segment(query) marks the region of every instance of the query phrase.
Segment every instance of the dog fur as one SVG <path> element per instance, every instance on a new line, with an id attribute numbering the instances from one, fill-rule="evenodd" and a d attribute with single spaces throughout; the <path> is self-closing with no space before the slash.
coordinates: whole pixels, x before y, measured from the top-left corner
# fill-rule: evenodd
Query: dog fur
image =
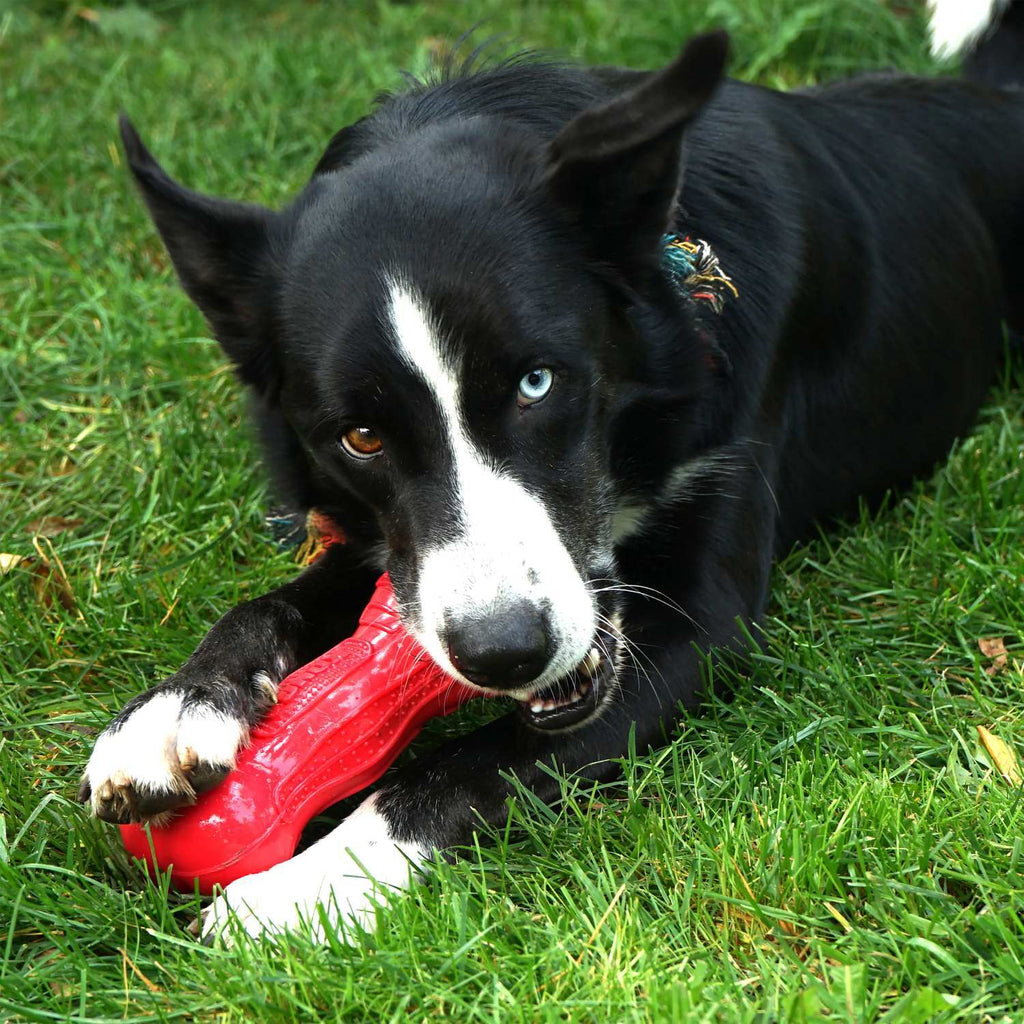
<path id="1" fill-rule="evenodd" d="M 282 212 L 210 198 L 180 186 L 160 167 L 126 119 L 121 126 L 130 167 L 182 280 L 253 395 L 260 430 L 278 485 L 298 507 L 318 509 L 347 536 L 293 582 L 226 613 L 176 675 L 131 701 L 98 739 L 81 790 L 99 816 L 115 822 L 168 813 L 222 779 L 285 675 L 349 634 L 382 569 L 390 572 L 407 626 L 452 676 L 520 702 L 518 709 L 398 770 L 334 833 L 273 871 L 234 882 L 206 913 L 205 935 L 217 933 L 232 906 L 249 932 L 368 919 L 375 893 L 399 889 L 435 854 L 468 842 L 478 821 L 502 822 L 512 774 L 547 802 L 559 795 L 550 764 L 583 779 L 608 779 L 633 738 L 639 750 L 662 742 L 679 708 L 697 708 L 713 659 L 743 656 L 744 637 L 764 613 L 773 558 L 821 521 L 926 472 L 970 426 L 987 392 L 1003 341 L 1003 323 L 1024 327 L 1024 100 L 1014 93 L 963 81 L 875 75 L 787 94 L 722 79 L 728 40 L 718 32 L 695 38 L 662 72 L 591 69 L 522 58 L 491 66 L 449 65 L 434 84 L 411 86 L 333 137 L 306 188 Z M 666 232 L 707 240 L 740 294 L 712 313 L 681 293 L 661 262 Z"/>

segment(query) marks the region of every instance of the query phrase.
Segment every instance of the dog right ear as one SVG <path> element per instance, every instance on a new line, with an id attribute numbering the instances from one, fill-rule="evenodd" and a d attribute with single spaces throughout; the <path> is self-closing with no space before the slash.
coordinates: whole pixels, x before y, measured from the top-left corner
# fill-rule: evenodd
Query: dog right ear
<path id="1" fill-rule="evenodd" d="M 728 52 L 728 34 L 721 30 L 692 38 L 677 59 L 660 71 L 644 76 L 639 84 L 602 105 L 582 112 L 566 125 L 548 146 L 546 182 L 551 195 L 576 227 L 583 232 L 598 263 L 611 267 L 633 284 L 659 268 L 663 234 L 671 230 L 676 201 L 682 179 L 683 151 L 686 132 L 722 81 Z"/>
<path id="2" fill-rule="evenodd" d="M 272 293 L 268 256 L 279 215 L 264 207 L 215 199 L 182 187 L 165 172 L 145 146 L 129 119 L 122 113 L 119 124 L 124 147 L 130 169 L 171 258 L 184 290 L 206 317 L 223 349 L 235 364 L 242 380 L 264 394 L 272 388 L 274 375 L 272 342 L 268 334 L 272 314 L 267 297 Z"/>

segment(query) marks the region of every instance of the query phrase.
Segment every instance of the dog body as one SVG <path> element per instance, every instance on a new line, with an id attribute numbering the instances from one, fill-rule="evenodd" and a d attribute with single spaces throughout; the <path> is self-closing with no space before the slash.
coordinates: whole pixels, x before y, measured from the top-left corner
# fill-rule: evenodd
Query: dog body
<path id="1" fill-rule="evenodd" d="M 516 710 L 397 771 L 333 834 L 269 873 L 236 881 L 206 916 L 208 932 L 220 926 L 229 902 L 251 930 L 291 926 L 328 900 L 328 916 L 365 916 L 374 884 L 403 887 L 413 866 L 468 840 L 477 821 L 501 822 L 511 773 L 547 801 L 558 796 L 550 765 L 591 780 L 609 777 L 634 736 L 640 750 L 662 741 L 678 708 L 698 705 L 712 660 L 742 652 L 744 634 L 764 612 L 773 557 L 819 521 L 928 470 L 971 423 L 992 379 L 1004 323 L 1022 324 L 1022 268 L 1016 251 L 1024 221 L 1024 99 L 967 82 L 875 76 L 792 95 L 722 80 L 725 38 L 700 36 L 664 72 L 644 73 L 525 62 L 452 70 L 437 84 L 396 96 L 334 138 L 304 192 L 282 213 L 202 197 L 172 182 L 125 123 L 128 159 L 181 278 L 254 395 L 270 463 L 292 501 L 325 514 L 347 537 L 292 583 L 226 614 L 175 676 L 130 702 L 97 741 L 82 793 L 107 820 L 138 820 L 165 812 L 219 781 L 285 675 L 350 633 L 379 572 L 389 570 L 407 626 L 451 676 L 520 702 Z M 666 246 L 686 238 L 706 244 L 721 294 L 684 288 L 665 267 Z"/>

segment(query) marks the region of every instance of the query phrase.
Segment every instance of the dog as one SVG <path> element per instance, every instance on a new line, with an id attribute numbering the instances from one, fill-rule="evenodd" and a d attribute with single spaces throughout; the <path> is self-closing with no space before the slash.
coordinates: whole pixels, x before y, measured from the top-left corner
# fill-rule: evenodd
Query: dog
<path id="1" fill-rule="evenodd" d="M 663 743 L 680 709 L 697 709 L 717 661 L 741 659 L 768 599 L 772 559 L 818 523 L 928 471 L 973 423 L 1010 328 L 1024 327 L 1024 97 L 974 82 L 877 74 L 788 94 L 724 79 L 728 37 L 716 31 L 692 39 L 674 62 L 658 72 L 582 68 L 539 59 L 450 63 L 432 85 L 412 85 L 333 137 L 304 190 L 281 212 L 207 197 L 172 181 L 125 118 L 121 126 L 128 164 L 180 278 L 249 390 L 276 483 L 297 507 L 314 510 L 345 538 L 289 584 L 226 612 L 175 675 L 130 701 L 96 740 L 79 794 L 103 820 L 126 823 L 166 815 L 223 779 L 286 675 L 350 634 L 380 572 L 389 571 L 406 627 L 450 677 L 517 704 L 509 713 L 394 772 L 338 828 L 287 863 L 234 882 L 206 910 L 201 932 L 212 940 L 233 912 L 247 933 L 369 922 L 376 895 L 403 890 L 433 857 L 467 843 L 480 823 L 501 824 L 513 776 L 545 802 L 559 797 L 552 766 L 585 782 L 609 779 L 623 754 Z"/>

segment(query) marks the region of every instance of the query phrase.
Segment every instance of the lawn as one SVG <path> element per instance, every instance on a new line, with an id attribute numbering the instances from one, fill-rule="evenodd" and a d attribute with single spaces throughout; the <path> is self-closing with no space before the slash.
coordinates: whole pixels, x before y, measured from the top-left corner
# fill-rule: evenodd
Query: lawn
<path id="1" fill-rule="evenodd" d="M 244 421 L 244 398 L 198 315 L 175 287 L 169 264 L 129 184 L 116 139 L 116 110 L 125 107 L 172 174 L 203 190 L 278 205 L 300 186 L 332 131 L 362 115 L 380 90 L 399 85 L 398 67 L 423 73 L 440 45 L 479 19 L 484 33 L 590 60 L 657 66 L 691 30 L 722 23 L 735 32 L 734 74 L 775 85 L 796 85 L 874 66 L 929 71 L 920 12 L 907 2 L 759 0 L 614 0 L 185 4 L 91 8 L 50 0 L 0 14 L 0 1020 L 314 1019 L 547 1021 L 1024 1020 L 1024 789 L 1006 780 L 978 727 L 1024 753 L 1024 371 L 1003 366 L 976 430 L 929 479 L 790 553 L 776 571 L 771 614 L 750 676 L 735 681 L 736 698 L 684 723 L 668 747 L 628 758 L 622 782 L 595 795 L 573 794 L 555 811 L 519 795 L 507 827 L 380 914 L 376 934 L 314 950 L 298 939 L 247 944 L 234 951 L 198 947 L 185 931 L 198 903 L 142 881 L 117 847 L 115 830 L 91 819 L 73 798 L 92 736 L 128 696 L 173 670 L 222 611 L 294 574 L 293 556 L 273 549 L 261 520 L 269 499 Z M 465 710 L 432 732 L 468 729 L 477 710 Z"/>

